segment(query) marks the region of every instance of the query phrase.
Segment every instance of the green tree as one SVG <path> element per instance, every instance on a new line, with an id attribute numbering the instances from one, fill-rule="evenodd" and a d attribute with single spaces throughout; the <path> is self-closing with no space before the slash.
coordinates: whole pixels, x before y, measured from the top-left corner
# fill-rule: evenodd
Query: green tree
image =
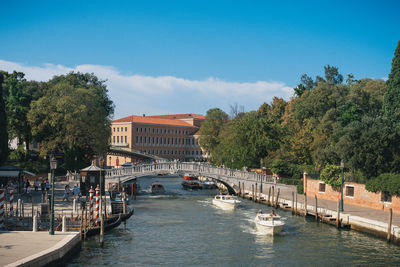
<path id="1" fill-rule="evenodd" d="M 212 156 L 214 150 L 218 146 L 219 142 L 218 137 L 221 131 L 225 125 L 228 121 L 228 116 L 225 112 L 218 108 L 215 108 L 207 110 L 206 117 L 200 129 L 199 145 L 204 149 L 206 153 L 210 154 Z"/>
<path id="2" fill-rule="evenodd" d="M 1 165 L 7 160 L 8 154 L 8 140 L 7 125 L 7 121 L 5 109 L 5 104 L 3 98 L 3 90 L 2 86 L 3 82 L 3 74 L 4 73 L 0 72 L 0 165 Z"/>
<path id="3" fill-rule="evenodd" d="M 331 83 L 334 84 L 341 84 L 343 81 L 343 75 L 339 73 L 339 71 L 337 67 L 328 65 L 324 67 L 326 81 Z"/>
<path id="4" fill-rule="evenodd" d="M 253 111 L 244 114 L 241 118 L 237 118 L 230 123 L 221 133 L 219 137 L 218 153 L 215 154 L 213 158 L 219 164 L 223 164 L 230 167 L 233 159 L 233 166 L 236 168 L 241 168 L 245 166 L 250 167 L 260 167 L 260 160 L 266 157 L 270 151 L 273 151 L 279 148 L 279 129 L 276 125 L 269 122 L 266 117 L 257 112 Z"/>
<path id="5" fill-rule="evenodd" d="M 393 60 L 392 61 L 392 67 L 387 82 L 387 89 L 384 98 L 383 108 L 385 117 L 389 120 L 392 125 L 397 128 L 400 128 L 400 41 L 398 41 L 397 47 L 395 51 Z"/>
<path id="6" fill-rule="evenodd" d="M 108 147 L 108 142 L 111 134 L 110 127 L 110 120 L 113 113 L 113 106 L 112 101 L 108 98 L 107 91 L 104 81 L 100 81 L 92 74 L 70 73 L 67 75 L 55 76 L 49 83 L 49 87 L 44 96 L 32 103 L 28 118 L 32 126 L 32 131 L 33 135 L 37 141 L 41 142 L 41 155 L 45 155 L 49 153 L 61 151 L 65 153 L 67 158 L 73 158 L 78 155 L 80 161 L 82 156 L 89 159 L 94 155 L 105 152 Z"/>

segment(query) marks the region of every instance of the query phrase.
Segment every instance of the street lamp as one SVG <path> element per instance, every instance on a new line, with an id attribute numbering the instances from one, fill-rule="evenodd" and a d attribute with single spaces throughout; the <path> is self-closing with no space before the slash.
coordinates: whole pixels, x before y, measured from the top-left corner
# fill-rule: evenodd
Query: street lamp
<path id="1" fill-rule="evenodd" d="M 264 162 L 262 157 L 260 160 L 261 179 L 260 188 L 260 193 L 262 193 L 262 188 L 263 174 L 263 164 Z"/>
<path id="2" fill-rule="evenodd" d="M 51 209 L 50 226 L 49 233 L 50 235 L 54 235 L 54 178 L 54 171 L 57 167 L 57 161 L 52 154 L 50 161 L 51 177 L 52 188 L 51 199 Z"/>
<path id="3" fill-rule="evenodd" d="M 103 212 L 103 208 L 102 189 L 103 186 L 102 181 L 102 173 L 104 165 L 104 161 L 103 156 L 99 156 L 100 174 L 100 179 L 99 183 L 100 187 L 100 239 L 99 237 L 100 246 L 103 247 L 104 241 L 103 237 L 104 235 L 104 227 Z"/>
<path id="4" fill-rule="evenodd" d="M 340 164 L 341 168 L 341 192 L 340 207 L 340 211 L 343 212 L 343 189 L 344 173 L 344 162 L 342 158 L 341 162 L 341 166 Z"/>

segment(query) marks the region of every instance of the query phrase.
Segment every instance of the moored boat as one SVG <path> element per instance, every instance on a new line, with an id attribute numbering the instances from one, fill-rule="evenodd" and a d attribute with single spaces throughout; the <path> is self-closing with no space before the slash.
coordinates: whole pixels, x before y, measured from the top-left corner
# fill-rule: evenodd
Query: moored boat
<path id="1" fill-rule="evenodd" d="M 184 179 L 187 180 L 197 180 L 197 176 L 194 176 L 196 175 L 186 173 L 185 175 L 184 173 Z"/>
<path id="2" fill-rule="evenodd" d="M 242 202 L 238 200 L 236 196 L 231 195 L 227 195 L 217 194 L 212 201 L 213 204 L 218 207 L 222 209 L 228 210 L 232 210 L 238 207 L 238 205 Z"/>
<path id="3" fill-rule="evenodd" d="M 150 193 L 155 194 L 160 194 L 165 193 L 165 191 L 164 187 L 161 183 L 157 182 L 155 182 L 151 184 L 149 189 Z"/>
<path id="4" fill-rule="evenodd" d="M 186 180 L 181 183 L 183 188 L 186 189 L 202 189 L 202 186 L 199 181 L 195 180 Z"/>
<path id="5" fill-rule="evenodd" d="M 269 214 L 265 214 L 260 211 L 259 211 L 256 216 L 255 218 L 255 222 L 257 229 L 259 232 L 271 235 L 277 234 L 281 232 L 285 224 L 282 220 L 281 217 L 273 212 Z"/>
<path id="6" fill-rule="evenodd" d="M 217 188 L 217 186 L 215 182 L 211 180 L 204 180 L 206 181 L 202 181 L 201 184 L 204 190 L 205 189 L 213 189 Z"/>

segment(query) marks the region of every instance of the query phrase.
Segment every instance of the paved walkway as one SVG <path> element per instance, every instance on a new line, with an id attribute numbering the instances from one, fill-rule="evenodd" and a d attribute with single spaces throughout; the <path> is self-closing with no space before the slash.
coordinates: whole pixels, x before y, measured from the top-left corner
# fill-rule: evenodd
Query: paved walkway
<path id="1" fill-rule="evenodd" d="M 389 218 L 389 211 L 385 210 L 373 209 L 344 203 L 344 209 L 343 213 L 348 215 L 357 216 L 385 223 L 387 223 Z M 296 186 L 279 185 L 280 187 L 280 197 L 292 201 L 292 192 L 296 192 Z M 337 210 L 338 202 L 327 200 L 322 199 L 318 199 L 318 208 L 324 208 L 335 211 Z M 400 213 L 393 213 L 393 225 L 400 226 Z M 307 196 L 307 206 L 315 206 L 315 197 Z M 298 203 L 304 203 L 304 195 L 298 193 Z M 268 192 L 269 185 L 263 189 L 263 192 Z M 275 188 L 275 197 L 278 191 Z"/>
<path id="2" fill-rule="evenodd" d="M 49 259 L 49 254 L 58 249 L 65 249 L 66 251 L 65 245 L 78 236 L 78 233 L 66 233 L 56 232 L 55 235 L 51 235 L 47 232 L 36 232 L 36 233 L 28 231 L 14 231 L 10 232 L 0 232 L 0 266 L 4 266 L 12 264 L 8 266 L 15 266 L 35 260 L 41 260 L 42 263 Z"/>

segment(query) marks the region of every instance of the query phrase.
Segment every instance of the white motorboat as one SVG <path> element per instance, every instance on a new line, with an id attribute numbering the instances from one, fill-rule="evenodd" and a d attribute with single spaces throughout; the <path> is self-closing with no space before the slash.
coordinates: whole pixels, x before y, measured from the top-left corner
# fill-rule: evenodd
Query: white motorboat
<path id="1" fill-rule="evenodd" d="M 155 194 L 160 194 L 165 193 L 165 191 L 164 187 L 161 183 L 157 182 L 153 182 L 155 183 L 152 183 L 149 189 L 150 193 Z"/>
<path id="2" fill-rule="evenodd" d="M 232 210 L 238 207 L 238 205 L 242 202 L 238 200 L 236 196 L 230 195 L 226 195 L 218 194 L 220 195 L 216 195 L 212 201 L 213 204 L 218 207 L 222 209 L 228 210 Z"/>
<path id="3" fill-rule="evenodd" d="M 282 220 L 280 216 L 274 213 L 268 214 L 264 214 L 260 212 L 258 212 L 255 218 L 255 222 L 257 229 L 259 232 L 271 235 L 277 234 L 281 232 L 285 224 Z"/>
<path id="4" fill-rule="evenodd" d="M 217 188 L 217 186 L 214 181 L 210 180 L 205 180 L 201 182 L 203 189 L 213 189 Z"/>

